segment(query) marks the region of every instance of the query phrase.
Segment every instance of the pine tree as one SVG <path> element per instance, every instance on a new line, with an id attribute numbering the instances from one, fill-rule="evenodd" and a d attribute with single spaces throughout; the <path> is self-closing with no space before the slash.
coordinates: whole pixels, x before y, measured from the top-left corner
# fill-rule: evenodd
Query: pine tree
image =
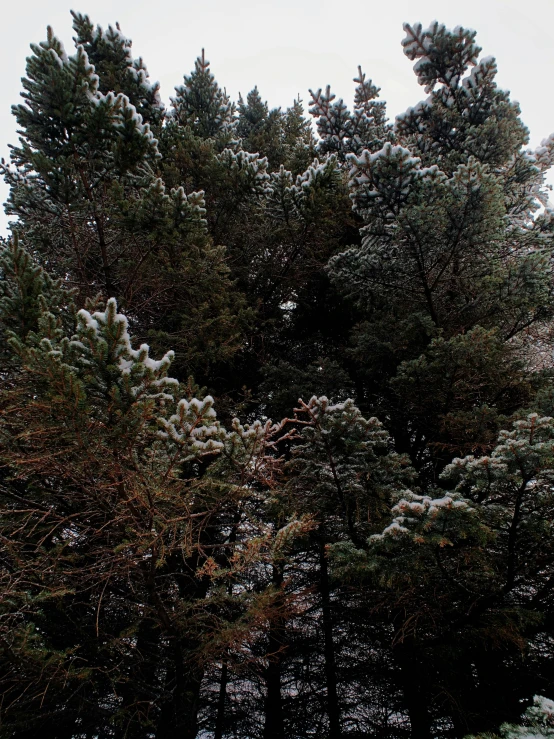
<path id="1" fill-rule="evenodd" d="M 470 157 L 493 166 L 505 166 L 510 153 L 517 159 L 520 148 L 528 142 L 528 131 L 519 119 L 519 107 L 510 101 L 508 93 L 498 89 L 495 80 L 497 69 L 495 61 L 491 56 L 478 61 L 481 49 L 475 42 L 476 32 L 460 27 L 450 30 L 436 21 L 424 30 L 421 24 L 404 25 L 406 36 L 402 42 L 405 55 L 415 62 L 414 71 L 425 92 L 431 94 L 428 99 L 397 118 L 397 129 L 401 137 L 410 140 L 425 159 L 430 155 L 434 163 L 449 174 Z"/>
<path id="2" fill-rule="evenodd" d="M 247 96 L 247 103 L 239 96 L 237 132 L 242 138 L 242 145 L 245 150 L 259 153 L 268 158 L 269 163 L 274 165 L 283 161 L 284 157 L 284 145 L 283 116 L 280 109 L 269 110 L 267 102 L 263 102 L 256 86 Z"/>
<path id="3" fill-rule="evenodd" d="M 508 345 L 504 352 L 505 372 L 511 376 L 516 350 L 523 351 L 528 328 L 548 321 L 552 311 L 549 254 L 552 237 L 550 212 L 533 217 L 541 202 L 545 202 L 544 173 L 551 157 L 549 141 L 538 152 L 520 151 L 528 136 L 518 116 L 519 110 L 495 84 L 496 65 L 489 59 L 476 63 L 480 49 L 474 44 L 475 33 L 434 24 L 427 30 L 406 25 L 405 54 L 416 61 L 415 69 L 419 81 L 431 95 L 429 99 L 396 120 L 395 139 L 377 150 L 369 148 L 351 157 L 350 186 L 355 211 L 363 218 L 362 242 L 329 260 L 331 280 L 357 305 L 361 319 L 354 337 L 354 353 L 360 365 L 360 379 L 364 386 L 364 403 L 384 405 L 378 412 L 390 416 L 390 427 L 400 450 L 409 452 L 415 465 L 421 466 L 422 452 L 432 464 L 426 473 L 433 478 L 442 465 L 432 448 L 450 441 L 446 415 L 453 409 L 442 407 L 429 425 L 426 418 L 409 417 L 395 392 L 412 362 L 428 362 L 438 340 L 452 343 L 453 353 L 459 336 L 480 329 L 496 331 L 497 341 Z M 510 402 L 510 392 L 483 394 L 478 405 L 471 401 L 459 408 L 476 431 L 471 442 L 476 445 L 487 443 L 478 430 L 479 418 L 492 406 L 508 414 L 527 401 Z M 465 343 L 469 351 L 481 353 L 480 342 Z M 429 375 L 423 382 L 430 398 L 434 391 Z M 391 388 L 390 382 L 398 372 L 398 384 Z M 447 363 L 436 375 L 449 373 Z M 438 428 L 444 423 L 448 429 L 443 435 Z"/>
<path id="4" fill-rule="evenodd" d="M 554 501 L 550 490 L 553 420 L 532 414 L 514 423 L 513 431 L 502 431 L 491 456 L 455 459 L 442 474 L 447 491 L 435 489 L 426 495 L 404 490 L 397 498 L 389 524 L 380 533 L 370 536 L 367 549 L 354 552 L 350 543 L 335 545 L 335 558 L 342 575 L 373 578 L 390 594 L 382 606 L 394 609 L 397 634 L 395 641 L 414 736 L 431 736 L 432 717 L 435 712 L 449 713 L 460 736 L 478 727 L 492 729 L 507 717 L 517 718 L 518 700 L 526 697 L 543 660 L 551 659 L 550 650 L 536 656 L 538 664 L 518 665 L 517 656 L 524 647 L 540 639 L 551 609 L 550 585 L 552 553 L 548 540 Z M 452 696 L 439 707 L 432 698 L 441 694 Z M 468 676 L 472 669 L 477 672 L 479 688 Z"/>
<path id="5" fill-rule="evenodd" d="M 263 101 L 256 86 L 247 96 L 246 102 L 239 95 L 237 132 L 241 139 L 242 148 L 248 151 L 257 152 L 268 159 L 270 170 L 277 170 L 282 165 L 295 176 L 305 171 L 316 156 L 315 142 L 309 122 L 304 118 L 302 105 L 300 99 L 295 100 L 292 106 L 283 112 L 279 109 L 269 109 L 268 103 Z"/>
<path id="6" fill-rule="evenodd" d="M 380 89 L 376 87 L 370 79 L 366 80 L 366 74 L 358 66 L 358 75 L 354 80 L 356 84 L 353 113 L 349 111 L 342 99 L 335 101 L 336 97 L 328 85 L 324 93 L 321 88 L 314 93 L 310 90 L 312 100 L 310 112 L 317 120 L 317 128 L 320 138 L 318 148 L 323 153 L 336 153 L 341 161 L 345 162 L 351 153 L 359 155 L 364 149 L 373 152 L 379 150 L 385 142 L 391 140 L 393 133 L 387 122 L 384 102 L 377 100 Z"/>
<path id="7" fill-rule="evenodd" d="M 19 239 L 15 236 L 0 250 L 0 312 L 2 316 L 1 330 L 2 359 L 4 370 L 8 369 L 9 363 L 15 359 L 8 343 L 8 338 L 13 336 L 24 342 L 29 334 L 38 330 L 38 324 L 45 302 L 63 317 L 62 308 L 72 309 L 72 293 L 64 287 L 61 280 L 54 280 L 41 267 L 34 263 L 31 256 L 19 243 Z"/>
<path id="8" fill-rule="evenodd" d="M 3 560 L 2 643 L 5 659 L 0 680 L 9 706 L 2 721 L 6 731 L 29 737 L 39 729 L 45 736 L 70 737 L 77 733 L 143 737 L 145 730 L 164 738 L 179 730 L 183 736 L 196 737 L 198 698 L 205 660 L 227 652 L 273 604 L 243 589 L 235 597 L 227 585 L 250 570 L 260 558 L 273 557 L 288 533 L 264 534 L 248 491 L 257 488 L 259 496 L 271 483 L 270 424 L 239 425 L 227 433 L 217 421 L 212 398 L 182 397 L 178 381 L 167 376 L 173 351 L 154 361 L 146 344 L 133 348 L 126 317 L 118 312 L 114 298 L 103 309 L 72 311 L 70 298 L 14 245 L 2 254 L 6 299 L 2 301 L 4 328 L 21 369 L 3 386 L 0 438 Z M 24 306 L 33 317 L 34 330 L 22 329 L 17 317 Z M 73 334 L 66 331 L 73 317 Z"/>
<path id="9" fill-rule="evenodd" d="M 101 92 L 99 79 L 81 43 L 75 55 L 69 58 L 50 29 L 47 42 L 33 48 L 33 56 L 28 59 L 25 104 L 13 108 L 21 129 L 20 147 L 12 147 L 12 165 L 3 165 L 4 176 L 11 188 L 6 210 L 19 218 L 16 226 L 36 254 L 53 271 L 78 288 L 80 300 L 102 293 L 106 297 L 116 297 L 137 322 L 142 336 L 162 346 L 169 337 L 182 353 L 179 364 L 206 377 L 212 364 L 230 357 L 240 343 L 242 304 L 231 287 L 222 247 L 214 248 L 207 237 L 203 192 L 185 192 L 181 186 L 167 189 L 154 170 L 160 157 L 155 137 L 125 93 Z M 117 89 L 135 77 L 128 44 L 118 31 L 109 34 L 111 41 L 97 29 L 89 45 L 102 70 L 111 66 L 109 51 L 118 51 L 127 66 L 105 74 L 103 85 L 114 82 Z M 90 24 L 86 17 L 76 16 L 81 35 L 86 37 Z M 150 89 L 145 75 L 137 72 L 142 91 Z M 141 92 L 135 89 L 133 94 L 146 106 Z"/>
<path id="10" fill-rule="evenodd" d="M 100 26 L 95 27 L 88 16 L 72 11 L 73 27 L 76 34 L 74 41 L 77 46 L 82 46 L 99 79 L 99 91 L 104 94 L 111 92 L 125 94 L 144 122 L 149 124 L 152 130 L 158 133 L 164 118 L 164 107 L 159 94 L 159 83 L 152 83 L 142 58 L 134 59 L 131 52 L 132 42 L 122 34 L 118 23 L 114 29 L 111 25 L 105 32 Z"/>
<path id="11" fill-rule="evenodd" d="M 285 112 L 283 120 L 285 159 L 283 163 L 286 169 L 290 170 L 295 177 L 305 171 L 316 156 L 316 143 L 310 123 L 304 116 L 304 109 L 299 96 Z"/>
<path id="12" fill-rule="evenodd" d="M 258 127 L 265 122 L 269 114 L 268 103 L 263 101 L 256 86 L 253 90 L 248 93 L 246 103 L 244 101 L 241 95 L 239 95 L 238 113 L 239 115 L 237 129 L 237 133 L 242 137 L 248 137 Z"/>
<path id="13" fill-rule="evenodd" d="M 21 130 L 20 146 L 12 148 L 12 166 L 3 165 L 4 176 L 11 189 L 7 210 L 9 214 L 18 216 L 27 232 L 27 237 L 38 245 L 52 243 L 52 266 L 64 274 L 70 260 L 76 284 L 90 285 L 94 291 L 103 288 L 111 295 L 115 291 L 114 258 L 107 232 L 106 196 L 114 182 L 123 177 L 135 182 L 157 155 L 156 144 L 148 126 L 138 117 L 134 108 L 124 95 L 103 94 L 98 91 L 98 79 L 83 48 L 79 46 L 74 57 L 68 57 L 60 42 L 49 28 L 47 42 L 33 46 L 33 56 L 29 57 L 23 95 L 26 103 L 13 109 Z"/>
<path id="14" fill-rule="evenodd" d="M 388 435 L 376 418 L 365 420 L 351 399 L 332 406 L 326 397 L 313 397 L 308 403 L 300 402 L 296 417 L 301 425 L 299 442 L 293 446 L 288 464 L 287 503 L 289 509 L 309 514 L 314 520 L 314 530 L 310 537 L 309 548 L 314 559 L 311 578 L 317 582 L 318 597 L 315 606 L 319 612 L 319 624 L 322 635 L 323 666 L 328 730 L 328 736 L 340 736 L 348 718 L 339 699 L 339 691 L 346 694 L 349 677 L 345 668 L 344 652 L 348 650 L 348 635 L 353 624 L 339 615 L 349 598 L 331 578 L 328 560 L 328 547 L 339 542 L 346 542 L 355 547 L 364 547 L 369 532 L 378 531 L 394 494 L 413 478 L 407 460 L 388 450 Z"/>
<path id="15" fill-rule="evenodd" d="M 220 138 L 227 142 L 232 138 L 236 127 L 235 108 L 225 91 L 220 88 L 210 70 L 210 64 L 202 50 L 202 55 L 196 59 L 194 71 L 189 75 L 184 77 L 184 84 L 175 89 L 177 94 L 172 100 L 172 116 L 181 126 L 189 126 L 194 134 L 202 138 Z"/>
<path id="16" fill-rule="evenodd" d="M 546 739 L 554 735 L 553 723 L 554 713 L 554 704 L 551 700 L 538 695 L 534 695 L 533 705 L 528 708 L 523 715 L 523 725 L 503 724 L 500 728 L 499 739 L 516 739 L 519 737 L 533 737 L 537 739 Z M 488 734 L 484 735 L 481 734 L 477 737 L 472 737 L 468 739 L 495 739 L 497 735 Z"/>

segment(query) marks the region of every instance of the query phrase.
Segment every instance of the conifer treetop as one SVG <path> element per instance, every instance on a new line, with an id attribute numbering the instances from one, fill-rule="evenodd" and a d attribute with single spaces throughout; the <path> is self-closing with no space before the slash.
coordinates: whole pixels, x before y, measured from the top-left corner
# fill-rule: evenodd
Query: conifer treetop
<path id="1" fill-rule="evenodd" d="M 204 48 L 196 60 L 195 67 L 192 73 L 184 76 L 184 84 L 175 88 L 177 95 L 171 99 L 173 108 L 172 113 L 173 119 L 183 126 L 190 126 L 194 133 L 202 138 L 210 138 L 229 135 L 233 132 L 236 126 L 235 113 L 235 107 L 226 92 L 220 88 L 210 70 L 210 62 L 206 59 Z"/>

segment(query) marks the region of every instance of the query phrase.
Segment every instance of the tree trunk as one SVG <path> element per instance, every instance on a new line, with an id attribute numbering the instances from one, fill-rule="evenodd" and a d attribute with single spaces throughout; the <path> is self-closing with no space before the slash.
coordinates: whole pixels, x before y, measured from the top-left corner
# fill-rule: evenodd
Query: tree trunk
<path id="1" fill-rule="evenodd" d="M 202 675 L 200 670 L 193 670 L 184 664 L 184 653 L 188 653 L 190 649 L 183 649 L 182 645 L 175 645 L 172 650 L 173 656 L 173 661 L 168 670 L 166 681 L 166 689 L 169 695 L 162 705 L 160 718 L 156 734 L 156 739 L 195 739 L 198 732 L 198 722 L 197 718 L 199 703 L 199 697 Z"/>
<path id="2" fill-rule="evenodd" d="M 320 570 L 320 591 L 322 603 L 322 614 L 324 641 L 324 656 L 327 697 L 327 708 L 329 723 L 329 739 L 340 739 L 341 735 L 339 699 L 338 701 L 335 652 L 333 640 L 333 631 L 328 570 L 328 565 L 324 543 L 322 540 L 319 544 Z"/>
<path id="3" fill-rule="evenodd" d="M 226 691 L 228 679 L 228 665 L 226 660 L 223 659 L 218 700 L 216 721 L 214 733 L 214 739 L 222 739 L 224 729 L 225 713 Z"/>
<path id="4" fill-rule="evenodd" d="M 404 693 L 404 702 L 410 719 L 412 739 L 433 739 L 431 731 L 431 718 L 428 708 L 429 695 L 424 686 L 425 677 L 421 668 L 421 662 L 417 660 L 416 654 L 413 644 L 407 640 L 394 646 L 394 656 L 399 672 L 399 681 Z"/>
<path id="5" fill-rule="evenodd" d="M 158 691 L 158 683 L 156 675 L 159 652 L 159 631 L 151 620 L 147 618 L 143 618 L 139 625 L 135 652 L 136 660 L 131 664 L 127 681 L 122 681 L 117 690 L 121 700 L 121 708 L 128 710 L 129 719 L 113 732 L 114 739 L 143 739 L 146 725 L 150 717 L 152 707 Z"/>
<path id="6" fill-rule="evenodd" d="M 285 618 L 278 612 L 271 622 L 268 637 L 268 665 L 265 672 L 266 685 L 265 720 L 263 739 L 285 739 L 283 708 L 281 690 L 281 678 L 284 644 Z M 273 564 L 272 583 L 277 592 L 281 589 L 284 577 L 284 567 L 283 563 Z M 278 593 L 276 605 L 279 610 L 282 597 Z"/>

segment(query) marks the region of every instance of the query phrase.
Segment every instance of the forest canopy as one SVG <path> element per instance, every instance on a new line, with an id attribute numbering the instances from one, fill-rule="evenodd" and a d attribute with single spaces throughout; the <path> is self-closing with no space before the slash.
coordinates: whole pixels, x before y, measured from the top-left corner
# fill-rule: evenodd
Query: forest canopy
<path id="1" fill-rule="evenodd" d="M 310 739 L 428 739 L 554 736 L 554 215 L 544 177 L 554 163 L 554 134 L 533 151 L 517 104 L 497 84 L 495 58 L 482 55 L 472 29 L 405 23 L 402 45 L 425 99 L 390 120 L 378 86 L 358 67 L 350 106 L 324 86 L 285 109 L 271 109 L 257 87 L 235 102 L 217 82 L 203 49 L 167 106 L 118 24 L 104 29 L 73 11 L 74 48 L 67 50 L 49 27 L 46 41 L 31 45 L 20 104 L 12 106 L 20 135 L 0 169 L 7 184 L 11 234 L 0 245 L 0 739 Z"/>

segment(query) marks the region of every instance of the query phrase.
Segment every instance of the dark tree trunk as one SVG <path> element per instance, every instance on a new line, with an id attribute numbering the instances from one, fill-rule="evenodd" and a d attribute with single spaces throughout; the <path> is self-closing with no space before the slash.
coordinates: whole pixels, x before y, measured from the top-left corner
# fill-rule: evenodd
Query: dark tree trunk
<path id="1" fill-rule="evenodd" d="M 418 660 L 414 646 L 408 639 L 394 647 L 394 658 L 399 671 L 399 681 L 404 694 L 404 702 L 410 719 L 412 739 L 433 739 L 431 728 L 431 717 L 429 711 L 429 698 L 428 691 L 425 685 L 425 677 L 420 659 Z"/>
<path id="2" fill-rule="evenodd" d="M 281 678 L 283 655 L 285 643 L 285 619 L 278 611 L 281 598 L 278 594 L 277 599 L 277 614 L 271 621 L 268 638 L 268 665 L 265 672 L 266 687 L 265 716 L 263 739 L 285 739 L 283 707 L 281 688 Z M 278 592 L 282 587 L 284 576 L 284 566 L 279 563 L 273 565 L 272 582 L 274 587 Z"/>
<path id="3" fill-rule="evenodd" d="M 195 739 L 198 732 L 198 722 L 197 718 L 199 703 L 200 688 L 202 677 L 201 671 L 192 669 L 184 664 L 184 653 L 190 651 L 179 645 L 175 645 L 172 650 L 173 660 L 167 674 L 166 685 L 168 696 L 162 705 L 155 739 Z"/>
<path id="4" fill-rule="evenodd" d="M 159 632 L 152 620 L 144 618 L 139 625 L 135 653 L 136 659 L 131 665 L 127 680 L 122 682 L 117 690 L 122 702 L 122 708 L 127 709 L 129 713 L 129 718 L 121 727 L 114 731 L 110 730 L 109 734 L 116 739 L 142 739 L 145 735 L 145 725 L 151 717 L 152 707 L 159 690 L 156 677 L 157 665 L 159 658 Z"/>
<path id="5" fill-rule="evenodd" d="M 228 678 L 228 665 L 226 660 L 224 658 L 222 665 L 218 700 L 216 721 L 214 733 L 214 739 L 222 739 L 223 735 L 225 718 L 225 713 L 226 693 Z"/>
<path id="6" fill-rule="evenodd" d="M 320 591 L 322 603 L 322 614 L 324 641 L 324 656 L 327 697 L 327 708 L 329 723 L 329 739 L 338 739 L 342 736 L 340 721 L 340 712 L 337 688 L 337 683 L 335 650 L 333 640 L 333 628 L 330 595 L 328 565 L 324 543 L 322 540 L 319 545 L 320 565 Z"/>

